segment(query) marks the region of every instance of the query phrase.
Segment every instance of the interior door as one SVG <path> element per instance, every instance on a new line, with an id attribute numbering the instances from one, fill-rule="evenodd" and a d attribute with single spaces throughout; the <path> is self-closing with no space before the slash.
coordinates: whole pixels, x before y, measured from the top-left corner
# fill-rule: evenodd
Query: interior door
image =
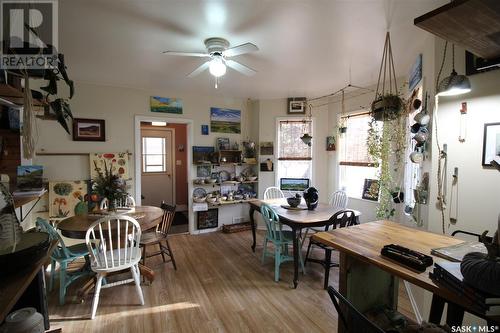
<path id="1" fill-rule="evenodd" d="M 164 128 L 141 128 L 142 156 L 142 170 L 141 183 L 142 205 L 160 206 L 162 200 L 168 204 L 175 205 L 175 196 L 174 192 L 175 180 L 174 169 L 173 164 L 175 160 L 174 151 L 174 137 L 173 133 L 174 129 Z"/>

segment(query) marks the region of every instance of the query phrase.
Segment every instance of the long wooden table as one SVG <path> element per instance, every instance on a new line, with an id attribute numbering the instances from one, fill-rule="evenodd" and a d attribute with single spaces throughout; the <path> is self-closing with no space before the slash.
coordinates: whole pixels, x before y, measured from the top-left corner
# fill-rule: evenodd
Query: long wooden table
<path id="1" fill-rule="evenodd" d="M 78 239 L 85 239 L 87 230 L 92 223 L 106 215 L 97 213 L 99 214 L 94 214 L 74 216 L 64 219 L 57 225 L 57 229 L 60 230 L 62 235 L 69 238 Z M 161 208 L 152 206 L 136 206 L 133 210 L 125 212 L 122 214 L 131 216 L 139 222 L 142 232 L 156 227 L 161 221 L 163 211 Z M 151 283 L 154 279 L 154 270 L 139 263 L 139 268 L 142 275 Z M 82 297 L 87 291 L 93 287 L 93 282 L 89 282 L 84 287 L 80 293 Z"/>
<path id="2" fill-rule="evenodd" d="M 292 210 L 281 207 L 283 205 L 288 205 L 286 199 L 270 199 L 268 200 L 257 200 L 249 202 L 250 208 L 250 218 L 252 229 L 253 242 L 252 249 L 255 253 L 256 239 L 256 224 L 254 218 L 254 212 L 256 211 L 260 212 L 261 205 L 265 203 L 271 206 L 276 212 L 279 217 L 281 222 L 291 227 L 292 231 L 293 241 L 294 267 L 294 274 L 293 285 L 295 289 L 298 284 L 298 271 L 299 263 L 298 250 L 300 249 L 299 242 L 300 233 L 303 228 L 314 227 L 323 227 L 329 224 L 329 218 L 341 209 L 327 204 L 320 203 L 315 210 Z M 354 211 L 357 219 L 359 218 L 360 212 Z"/>
<path id="3" fill-rule="evenodd" d="M 438 297 L 458 305 L 469 311 L 471 305 L 465 299 L 445 288 L 435 284 L 428 275 L 432 267 L 421 273 L 405 267 L 382 256 L 380 252 L 384 245 L 391 244 L 397 244 L 432 256 L 434 261 L 439 263 L 447 260 L 431 255 L 432 248 L 454 245 L 463 242 L 459 239 L 406 227 L 392 221 L 375 221 L 345 228 L 336 229 L 332 231 L 316 233 L 312 237 L 317 241 L 337 249 L 340 253 L 340 265 L 339 290 L 360 312 L 365 312 L 379 306 L 387 306 L 395 310 L 397 309 L 398 291 L 399 278 L 423 288 L 431 292 Z M 431 317 L 435 323 L 441 319 L 441 313 L 433 314 L 439 308 L 431 309 Z M 339 332 L 344 330 L 339 324 Z"/>

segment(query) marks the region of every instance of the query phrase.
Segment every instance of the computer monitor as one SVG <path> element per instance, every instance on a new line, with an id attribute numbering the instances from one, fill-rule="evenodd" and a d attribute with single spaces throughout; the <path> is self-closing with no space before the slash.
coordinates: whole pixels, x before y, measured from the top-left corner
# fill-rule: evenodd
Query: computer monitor
<path id="1" fill-rule="evenodd" d="M 283 191 L 303 191 L 309 187 L 309 179 L 305 178 L 280 178 L 280 189 Z"/>

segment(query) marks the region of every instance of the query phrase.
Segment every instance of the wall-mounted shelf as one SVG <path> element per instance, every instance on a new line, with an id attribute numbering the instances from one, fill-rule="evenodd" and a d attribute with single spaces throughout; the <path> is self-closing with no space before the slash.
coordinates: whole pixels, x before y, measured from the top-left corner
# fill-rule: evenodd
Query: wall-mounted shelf
<path id="1" fill-rule="evenodd" d="M 193 185 L 198 186 L 214 186 L 212 187 L 219 186 L 226 186 L 242 184 L 251 184 L 258 183 L 258 180 L 254 180 L 256 181 L 244 181 L 240 182 L 236 181 L 232 181 L 219 183 L 209 183 L 199 184 L 194 181 L 193 180 Z"/>
<path id="2" fill-rule="evenodd" d="M 0 96 L 1 98 L 19 106 L 23 106 L 24 102 L 24 94 L 22 90 L 12 86 L 4 83 L 0 83 Z M 33 105 L 36 106 L 41 106 L 45 104 L 42 101 L 37 99 L 33 99 Z"/>
<path id="3" fill-rule="evenodd" d="M 239 200 L 227 201 L 223 201 L 219 203 L 209 203 L 208 206 L 210 208 L 214 208 L 222 206 L 233 205 L 238 204 L 247 203 L 257 200 L 255 199 L 249 199 L 247 200 Z"/>

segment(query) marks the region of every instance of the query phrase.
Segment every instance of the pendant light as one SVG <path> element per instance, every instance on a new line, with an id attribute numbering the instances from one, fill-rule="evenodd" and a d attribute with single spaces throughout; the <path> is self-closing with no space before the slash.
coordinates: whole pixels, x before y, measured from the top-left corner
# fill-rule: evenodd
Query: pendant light
<path id="1" fill-rule="evenodd" d="M 439 84 L 437 88 L 437 96 L 454 96 L 463 94 L 471 91 L 471 85 L 469 79 L 466 75 L 460 75 L 456 72 L 455 67 L 455 49 L 453 43 L 452 50 L 452 71 L 450 75 L 442 80 Z"/>
<path id="2" fill-rule="evenodd" d="M 310 147 L 312 144 L 312 136 L 307 132 L 305 132 L 300 138 L 304 144 L 305 144 Z M 308 105 L 309 110 L 309 114 L 306 119 L 303 120 L 304 124 L 304 132 L 305 130 L 305 124 L 308 123 L 310 124 L 312 121 L 312 106 L 310 105 Z"/>

